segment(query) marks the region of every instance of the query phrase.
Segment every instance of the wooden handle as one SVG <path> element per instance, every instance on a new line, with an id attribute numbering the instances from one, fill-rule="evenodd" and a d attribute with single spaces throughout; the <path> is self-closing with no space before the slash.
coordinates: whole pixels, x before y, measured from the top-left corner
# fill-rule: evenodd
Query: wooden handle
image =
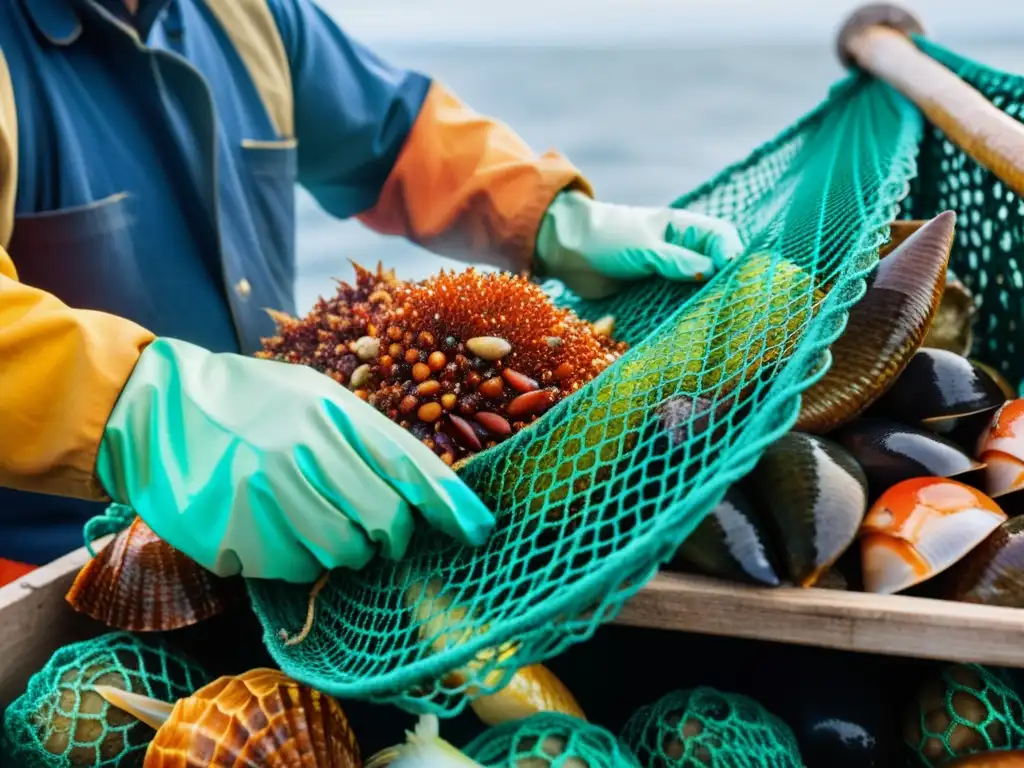
<path id="1" fill-rule="evenodd" d="M 993 105 L 980 93 L 948 69 L 919 50 L 907 34 L 922 31 L 920 25 L 911 15 L 895 6 L 868 6 L 853 15 L 839 34 L 840 56 L 846 64 L 855 65 L 889 84 L 917 105 L 931 123 L 940 128 L 950 140 L 979 164 L 994 173 L 1019 196 L 1024 197 L 1024 126 Z"/>

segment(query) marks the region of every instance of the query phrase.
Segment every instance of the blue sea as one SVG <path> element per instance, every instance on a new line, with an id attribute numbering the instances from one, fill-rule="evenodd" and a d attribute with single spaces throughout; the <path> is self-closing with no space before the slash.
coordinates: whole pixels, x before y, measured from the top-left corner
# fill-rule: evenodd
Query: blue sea
<path id="1" fill-rule="evenodd" d="M 639 205 L 667 204 L 759 146 L 818 103 L 843 72 L 829 46 L 790 45 L 692 48 L 549 48 L 435 45 L 378 47 L 378 52 L 392 62 L 421 70 L 441 80 L 478 111 L 506 121 L 538 151 L 556 147 L 576 163 L 593 182 L 600 199 Z M 395 267 L 401 277 L 420 278 L 452 263 L 399 239 L 379 236 L 354 221 L 340 222 L 327 216 L 305 192 L 300 190 L 298 246 L 299 250 L 298 309 L 304 312 L 321 293 L 333 293 L 332 277 L 350 276 L 348 260 Z M 973 41 L 962 44 L 942 40 L 944 44 L 987 65 L 1024 73 L 1024 49 L 1010 44 Z"/>

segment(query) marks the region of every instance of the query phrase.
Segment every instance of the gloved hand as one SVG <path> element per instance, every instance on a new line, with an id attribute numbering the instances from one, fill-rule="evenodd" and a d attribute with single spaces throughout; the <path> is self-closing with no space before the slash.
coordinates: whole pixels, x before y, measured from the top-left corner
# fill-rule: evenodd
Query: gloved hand
<path id="1" fill-rule="evenodd" d="M 97 476 L 113 500 L 131 506 L 158 536 L 216 574 L 310 582 L 328 567 L 362 568 L 378 551 L 390 559 L 402 558 L 414 530 L 412 508 L 417 508 L 432 525 L 473 546 L 483 543 L 494 523 L 493 516 L 467 486 L 419 440 L 328 377 L 307 367 L 231 354 L 217 354 L 178 340 L 157 338 L 143 352 L 106 425 L 97 463 Z"/>
<path id="2" fill-rule="evenodd" d="M 559 279 L 580 297 L 589 299 L 606 297 L 620 289 L 625 281 L 659 275 L 668 279 L 701 282 L 741 253 L 744 247 L 736 229 L 728 222 L 692 212 L 668 208 L 642 208 L 597 202 L 581 192 L 571 191 L 558 194 L 543 218 L 536 245 L 537 273 Z"/>

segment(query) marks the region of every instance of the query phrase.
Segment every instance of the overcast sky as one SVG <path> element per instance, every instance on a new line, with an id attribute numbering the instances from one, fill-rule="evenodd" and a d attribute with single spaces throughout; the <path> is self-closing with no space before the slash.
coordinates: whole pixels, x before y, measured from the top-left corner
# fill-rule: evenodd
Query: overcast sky
<path id="1" fill-rule="evenodd" d="M 613 43 L 674 42 L 689 45 L 703 41 L 714 43 L 722 39 L 772 42 L 829 41 L 837 25 L 851 10 L 863 4 L 857 0 L 319 0 L 349 31 L 369 42 L 388 43 L 429 42 L 588 43 Z M 1024 34 L 1024 3 L 1019 0 L 910 0 L 902 4 L 913 9 L 923 18 L 931 33 L 938 41 L 966 37 L 1007 37 Z"/>

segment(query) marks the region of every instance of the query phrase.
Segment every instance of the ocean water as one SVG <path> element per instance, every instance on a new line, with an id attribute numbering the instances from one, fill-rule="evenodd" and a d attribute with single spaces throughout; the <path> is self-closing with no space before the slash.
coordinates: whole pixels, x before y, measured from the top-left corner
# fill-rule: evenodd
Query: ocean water
<path id="1" fill-rule="evenodd" d="M 476 110 L 507 122 L 539 152 L 554 147 L 568 156 L 592 181 L 600 199 L 636 205 L 665 205 L 745 155 L 819 103 L 843 72 L 828 44 L 818 46 L 792 45 L 692 48 L 557 48 L 442 46 L 394 46 L 377 50 L 390 61 L 426 72 L 444 82 Z M 321 294 L 333 293 L 332 277 L 350 277 L 348 258 L 371 265 L 380 260 L 406 278 L 419 278 L 457 263 L 430 253 L 399 238 L 382 237 L 353 221 L 340 222 L 329 217 L 300 189 L 299 210 L 297 303 L 302 312 Z M 959 45 L 943 40 L 950 48 L 991 66 L 1024 73 L 1024 49 L 1010 44 L 973 41 Z"/>

